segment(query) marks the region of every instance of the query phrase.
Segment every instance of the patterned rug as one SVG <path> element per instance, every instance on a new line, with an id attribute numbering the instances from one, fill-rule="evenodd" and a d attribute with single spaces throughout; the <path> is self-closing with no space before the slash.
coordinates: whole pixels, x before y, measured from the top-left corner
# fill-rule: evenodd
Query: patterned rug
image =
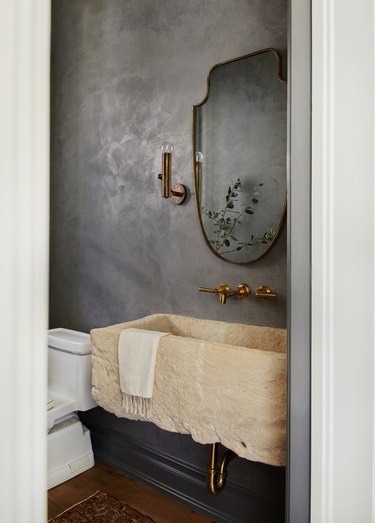
<path id="1" fill-rule="evenodd" d="M 118 501 L 104 492 L 99 491 L 88 498 L 70 508 L 54 518 L 50 519 L 48 523 L 155 523 L 152 519 L 139 513 L 128 505 L 123 505 Z"/>

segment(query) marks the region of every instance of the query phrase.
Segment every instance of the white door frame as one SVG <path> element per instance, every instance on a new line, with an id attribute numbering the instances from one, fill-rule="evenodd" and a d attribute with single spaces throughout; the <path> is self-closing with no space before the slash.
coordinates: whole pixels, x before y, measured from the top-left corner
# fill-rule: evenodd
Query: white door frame
<path id="1" fill-rule="evenodd" d="M 373 507 L 374 371 L 374 126 L 374 8 L 372 0 L 313 0 L 312 5 L 312 322 L 312 396 L 311 522 L 316 523 L 366 523 L 375 522 Z"/>
<path id="2" fill-rule="evenodd" d="M 313 66 L 312 115 L 312 346 L 311 521 L 317 523 L 374 523 L 373 490 L 374 360 L 373 356 L 374 290 L 374 99 L 374 16 L 372 0 L 312 0 L 312 62 Z M 0 259 L 1 288 L 2 362 L 0 369 L 1 415 L 1 439 L 3 454 L 0 495 L 0 520 L 14 523 L 41 523 L 45 521 L 46 449 L 45 405 L 46 395 L 46 352 L 48 265 L 49 42 L 50 28 L 50 0 L 3 0 L 0 9 L 0 52 L 3 75 L 0 84 L 0 140 L 3 184 L 0 194 L 0 230 L 3 255 Z M 306 286 L 306 281 L 298 282 L 298 258 L 293 258 L 291 281 L 291 317 L 298 318 L 298 285 Z M 291 0 L 292 24 L 298 27 L 298 13 L 309 0 Z M 296 218 L 298 182 L 294 183 L 292 170 L 291 207 Z M 298 355 L 298 336 L 291 340 L 293 353 Z M 302 412 L 292 411 L 295 420 L 306 415 L 302 401 Z M 298 377 L 298 365 L 291 369 L 292 377 Z M 301 60 L 297 53 L 292 59 Z"/>
<path id="3" fill-rule="evenodd" d="M 50 0 L 3 0 L 0 5 L 0 61 L 2 69 L 0 84 L 0 144 L 1 156 L 0 227 L 1 254 L 0 259 L 0 282 L 1 353 L 0 374 L 0 438 L 2 453 L 0 483 L 0 520 L 9 523 L 41 523 L 46 521 L 45 495 L 46 487 L 46 403 L 47 380 L 46 363 L 46 340 L 48 293 L 49 111 Z"/>

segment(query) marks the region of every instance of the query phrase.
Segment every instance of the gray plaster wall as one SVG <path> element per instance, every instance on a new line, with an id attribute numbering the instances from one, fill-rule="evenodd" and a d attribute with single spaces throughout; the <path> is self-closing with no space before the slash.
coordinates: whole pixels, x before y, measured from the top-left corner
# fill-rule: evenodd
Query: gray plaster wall
<path id="1" fill-rule="evenodd" d="M 174 145 L 173 166 L 173 181 L 184 183 L 193 191 L 192 149 L 192 106 L 204 99 L 208 71 L 214 64 L 267 47 L 275 47 L 285 55 L 287 43 L 287 0 L 92 0 L 52 0 L 51 137 L 51 255 L 50 278 L 50 327 L 65 327 L 87 332 L 91 329 L 137 318 L 156 312 L 167 312 L 198 317 L 280 327 L 286 327 L 286 226 L 271 251 L 258 261 L 244 266 L 225 263 L 208 251 L 200 232 L 192 193 L 185 205 L 178 207 L 161 198 L 160 183 L 157 176 L 161 169 L 161 144 L 167 140 Z M 266 283 L 279 294 L 276 301 L 230 300 L 223 307 L 214 295 L 199 293 L 198 286 L 212 287 L 224 281 L 234 286 L 243 281 L 254 288 Z M 153 446 L 168 447 L 170 454 L 181 455 L 187 452 L 182 439 L 180 444 L 160 430 Z M 131 428 L 141 436 L 148 430 L 140 422 Z M 125 433 L 126 420 L 111 420 Z M 194 453 L 189 445 L 189 456 L 194 462 Z"/>
<path id="2" fill-rule="evenodd" d="M 234 266 L 218 259 L 206 248 L 198 226 L 194 198 L 178 208 L 161 198 L 158 174 L 161 169 L 161 144 L 167 140 L 174 144 L 173 179 L 193 188 L 192 155 L 192 105 L 204 98 L 208 70 L 216 63 L 269 46 L 286 50 L 286 1 L 228 0 L 77 0 L 53 0 L 52 63 L 51 240 L 51 324 L 87 331 L 93 328 L 133 319 L 155 312 L 169 312 L 200 317 L 286 327 L 286 244 L 285 231 L 268 255 L 257 262 L 244 266 Z M 213 287 L 222 281 L 234 286 L 243 281 L 255 288 L 261 284 L 269 284 L 279 295 L 277 302 L 231 300 L 223 307 L 213 295 L 198 293 L 198 286 Z"/>

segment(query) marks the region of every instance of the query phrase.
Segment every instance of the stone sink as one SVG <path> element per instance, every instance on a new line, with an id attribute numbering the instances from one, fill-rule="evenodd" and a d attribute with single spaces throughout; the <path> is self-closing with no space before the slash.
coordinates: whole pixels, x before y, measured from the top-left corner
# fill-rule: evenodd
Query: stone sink
<path id="1" fill-rule="evenodd" d="M 93 397 L 102 408 L 120 417 L 153 422 L 162 429 L 191 435 L 194 440 L 204 444 L 220 442 L 243 458 L 278 466 L 284 466 L 286 457 L 286 411 L 287 341 L 286 330 L 273 328 L 206 320 L 167 314 L 154 314 L 141 319 L 91 331 L 93 378 Z M 170 334 L 160 339 L 157 354 L 151 416 L 147 419 L 124 412 L 122 394 L 119 386 L 118 345 L 120 332 L 128 328 L 135 328 L 166 332 Z"/>

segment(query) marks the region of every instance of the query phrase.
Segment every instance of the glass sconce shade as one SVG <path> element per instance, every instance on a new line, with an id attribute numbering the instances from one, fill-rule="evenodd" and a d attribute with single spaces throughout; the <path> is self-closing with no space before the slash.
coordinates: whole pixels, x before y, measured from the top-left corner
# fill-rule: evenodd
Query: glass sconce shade
<path id="1" fill-rule="evenodd" d="M 161 149 L 162 153 L 172 153 L 173 151 L 173 147 L 171 143 L 167 142 L 166 142 L 161 145 Z"/>

